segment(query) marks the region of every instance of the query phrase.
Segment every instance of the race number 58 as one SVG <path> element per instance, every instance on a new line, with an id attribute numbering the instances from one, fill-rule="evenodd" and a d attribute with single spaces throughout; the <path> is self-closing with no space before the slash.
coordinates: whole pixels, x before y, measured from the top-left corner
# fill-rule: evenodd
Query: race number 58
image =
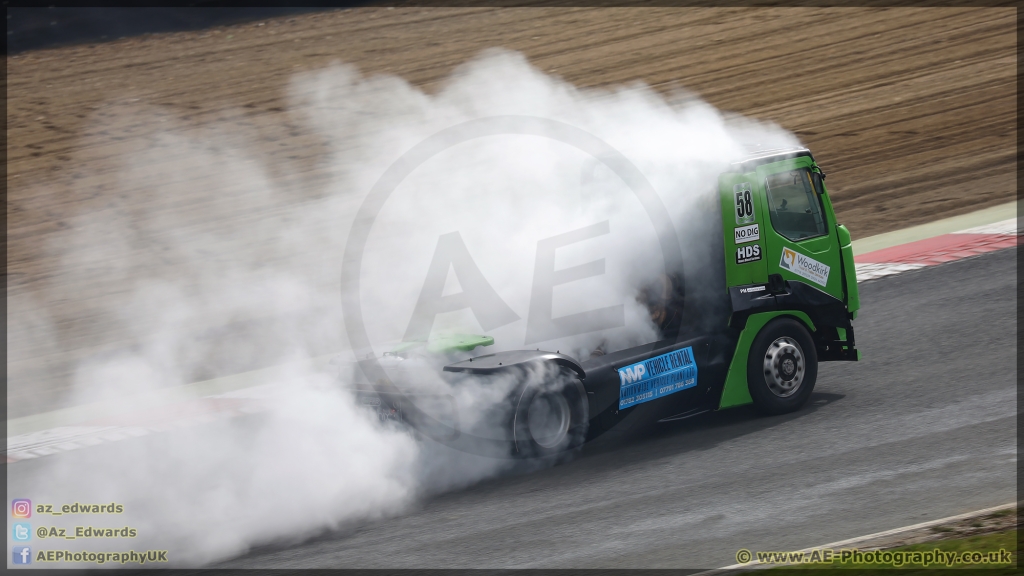
<path id="1" fill-rule="evenodd" d="M 751 188 L 749 183 L 742 183 L 734 186 L 736 224 L 746 224 L 754 222 L 755 220 Z"/>

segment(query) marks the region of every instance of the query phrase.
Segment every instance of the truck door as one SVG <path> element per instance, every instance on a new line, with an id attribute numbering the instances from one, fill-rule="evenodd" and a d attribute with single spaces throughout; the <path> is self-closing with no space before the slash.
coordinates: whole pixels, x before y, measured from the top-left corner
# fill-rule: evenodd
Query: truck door
<path id="1" fill-rule="evenodd" d="M 719 182 L 722 208 L 725 254 L 726 286 L 736 286 L 767 282 L 767 272 L 765 252 L 766 246 L 761 230 L 767 221 L 765 214 L 765 206 L 762 201 L 763 191 L 758 173 L 741 174 L 735 173 L 723 173 Z"/>
<path id="2" fill-rule="evenodd" d="M 843 271 L 840 264 L 838 240 L 834 231 L 836 222 L 831 222 L 820 190 L 816 189 L 811 176 L 811 158 L 802 157 L 759 166 L 756 171 L 763 196 L 761 201 L 767 215 L 763 218 L 768 274 L 781 274 L 785 280 L 802 282 L 843 300 L 842 279 Z"/>

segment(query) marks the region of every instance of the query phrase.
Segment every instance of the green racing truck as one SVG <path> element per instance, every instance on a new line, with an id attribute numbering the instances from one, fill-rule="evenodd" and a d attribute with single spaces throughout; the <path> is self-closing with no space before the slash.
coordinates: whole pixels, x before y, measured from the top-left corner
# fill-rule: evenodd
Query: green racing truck
<path id="1" fill-rule="evenodd" d="M 721 241 L 711 244 L 718 265 L 702 270 L 699 283 L 668 271 L 660 285 L 643 297 L 662 333 L 658 341 L 622 350 L 601 351 L 582 361 L 559 351 L 512 350 L 482 355 L 445 364 L 442 371 L 451 377 L 523 374 L 522 383 L 509 396 L 503 423 L 512 452 L 518 456 L 545 456 L 573 449 L 609 430 L 681 419 L 714 410 L 750 404 L 765 415 L 793 412 L 805 404 L 814 388 L 819 361 L 858 361 L 852 321 L 857 317 L 859 301 L 850 232 L 837 221 L 824 182 L 825 176 L 807 148 L 761 149 L 734 163 L 718 179 L 719 206 L 713 207 L 715 231 L 720 211 Z M 417 409 L 416 393 L 402 389 L 400 381 L 359 385 L 358 394 L 384 418 L 406 421 L 419 428 L 432 418 Z M 494 342 L 487 336 L 460 336 L 432 346 L 432 352 L 467 351 Z M 541 386 L 524 375 L 540 366 L 555 384 Z M 692 286 L 701 286 L 718 304 L 694 301 Z M 390 355 L 389 361 L 400 363 L 411 348 L 408 344 Z M 450 440 L 458 436 L 457 426 L 440 436 Z M 725 310 L 709 316 L 707 310 Z"/>

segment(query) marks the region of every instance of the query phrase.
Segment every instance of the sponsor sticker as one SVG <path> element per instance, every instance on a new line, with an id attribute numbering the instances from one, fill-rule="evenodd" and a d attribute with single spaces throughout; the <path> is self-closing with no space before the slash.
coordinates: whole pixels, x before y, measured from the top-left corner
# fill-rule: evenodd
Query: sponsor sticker
<path id="1" fill-rule="evenodd" d="M 622 409 L 653 400 L 697 385 L 697 368 L 693 356 L 692 347 L 687 347 L 666 354 L 660 355 L 638 363 L 618 369 L 620 380 L 620 397 L 619 408 Z"/>
<path id="2" fill-rule="evenodd" d="M 753 223 L 756 220 L 754 211 L 751 184 L 748 182 L 738 184 L 734 186 L 735 209 L 736 224 L 741 225 Z"/>
<path id="3" fill-rule="evenodd" d="M 740 293 L 754 293 L 761 292 L 766 290 L 766 285 L 760 285 L 756 286 L 740 288 Z"/>
<path id="4" fill-rule="evenodd" d="M 737 248 L 736 257 L 736 264 L 741 264 L 753 262 L 761 260 L 762 256 L 761 246 L 757 244 L 752 244 L 754 245 L 741 246 Z"/>
<path id="5" fill-rule="evenodd" d="M 741 244 L 759 240 L 759 225 L 755 223 L 751 225 L 735 228 L 734 231 L 735 244 Z"/>
<path id="6" fill-rule="evenodd" d="M 806 256 L 786 247 L 783 247 L 780 263 L 780 267 L 823 286 L 827 285 L 830 267 L 812 258 Z"/>

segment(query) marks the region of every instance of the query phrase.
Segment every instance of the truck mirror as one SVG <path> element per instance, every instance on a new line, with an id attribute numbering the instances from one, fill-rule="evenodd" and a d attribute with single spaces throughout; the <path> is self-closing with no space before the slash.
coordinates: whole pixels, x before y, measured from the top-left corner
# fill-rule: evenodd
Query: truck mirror
<path id="1" fill-rule="evenodd" d="M 823 186 L 823 182 L 825 175 L 819 172 L 811 172 L 811 176 L 814 187 L 816 193 L 820 195 L 824 190 Z"/>

